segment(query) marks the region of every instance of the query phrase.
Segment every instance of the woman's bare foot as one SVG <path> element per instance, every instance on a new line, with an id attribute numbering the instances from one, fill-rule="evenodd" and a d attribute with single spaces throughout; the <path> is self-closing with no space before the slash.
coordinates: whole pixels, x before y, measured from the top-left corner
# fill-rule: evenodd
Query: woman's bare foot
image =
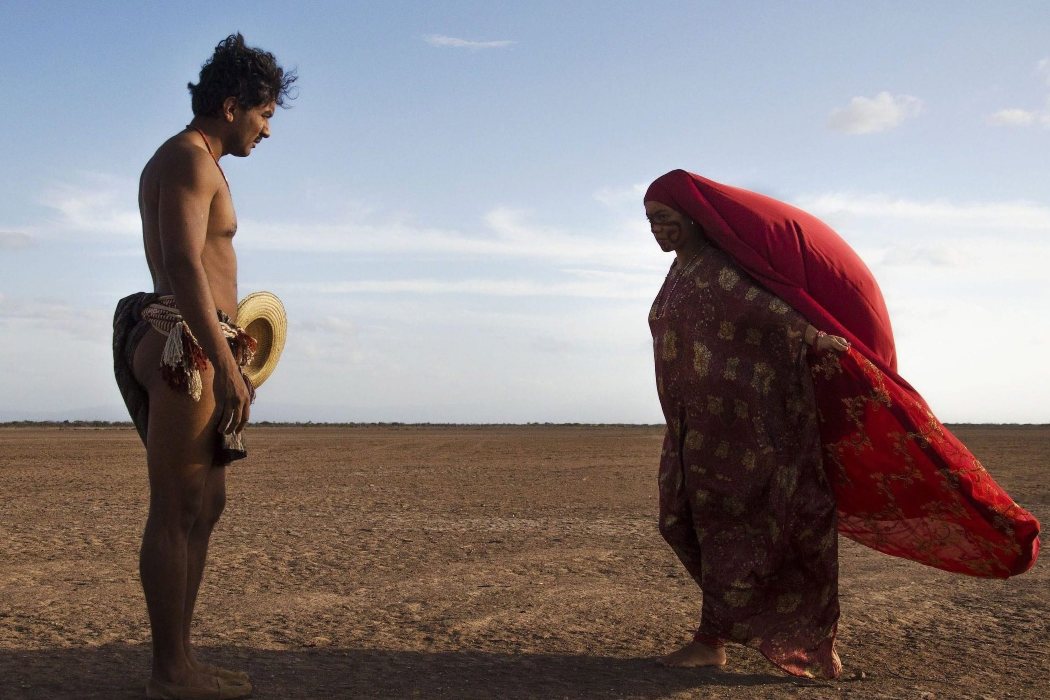
<path id="1" fill-rule="evenodd" d="M 831 679 L 840 678 L 842 671 L 842 664 L 839 656 L 836 650 L 832 649 L 831 653 L 832 667 L 833 665 Z"/>
<path id="2" fill-rule="evenodd" d="M 713 647 L 698 641 L 693 641 L 672 653 L 660 658 L 657 662 L 660 666 L 679 668 L 687 668 L 709 666 L 721 666 L 726 664 L 727 658 L 724 647 Z"/>

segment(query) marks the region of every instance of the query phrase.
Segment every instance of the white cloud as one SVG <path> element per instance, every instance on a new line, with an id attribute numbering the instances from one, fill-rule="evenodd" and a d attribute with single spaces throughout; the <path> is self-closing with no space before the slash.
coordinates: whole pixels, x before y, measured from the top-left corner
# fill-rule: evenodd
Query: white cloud
<path id="1" fill-rule="evenodd" d="M 956 247 L 950 247 L 946 245 L 924 246 L 917 246 L 899 245 L 889 249 L 881 258 L 881 264 L 889 266 L 925 266 L 959 268 L 964 264 L 965 260 L 962 252 Z"/>
<path id="2" fill-rule="evenodd" d="M 443 35 L 425 35 L 424 40 L 432 46 L 442 48 L 456 48 L 476 51 L 486 49 L 505 48 L 510 46 L 517 42 L 507 40 L 485 41 L 477 41 L 469 40 Z"/>
<path id="3" fill-rule="evenodd" d="M 629 224 L 614 225 L 600 231 L 567 230 L 536 224 L 528 220 L 527 212 L 505 207 L 495 207 L 483 217 L 484 231 L 477 233 L 423 226 L 401 219 L 381 221 L 355 216 L 346 221 L 332 224 L 302 224 L 294 222 L 243 221 L 239 229 L 245 233 L 238 241 L 241 250 L 297 251 L 309 253 L 332 252 L 348 252 L 379 254 L 444 255 L 468 258 L 495 258 L 556 261 L 564 264 L 584 264 L 636 269 L 663 269 L 666 265 L 658 251 L 652 244 L 641 214 Z"/>
<path id="4" fill-rule="evenodd" d="M 1010 305 L 1041 307 L 1050 304 L 1050 289 L 1045 282 L 1045 261 L 1050 260 L 1050 206 L 1027 202 L 964 202 L 911 200 L 878 194 L 853 194 L 832 193 L 798 198 L 795 203 L 828 222 L 842 235 L 872 269 L 890 300 L 949 300 L 960 305 L 987 303 L 993 298 Z"/>
<path id="5" fill-rule="evenodd" d="M 987 118 L 990 125 L 997 126 L 1028 126 L 1034 124 L 1038 118 L 1038 113 L 1031 111 L 1015 108 L 998 110 Z"/>
<path id="6" fill-rule="evenodd" d="M 585 279 L 553 282 L 536 279 L 475 278 L 471 279 L 407 279 L 361 280 L 343 282 L 286 284 L 283 288 L 319 294 L 392 294 L 402 293 L 417 295 L 462 294 L 489 297 L 539 297 L 621 299 L 647 299 L 652 297 L 658 287 L 658 279 L 651 275 L 627 275 L 597 271 L 567 271 Z"/>
<path id="7" fill-rule="evenodd" d="M 33 244 L 33 238 L 28 234 L 20 232 L 8 231 L 0 231 L 0 250 L 19 250 L 27 248 Z"/>
<path id="8" fill-rule="evenodd" d="M 847 107 L 833 110 L 827 125 L 834 130 L 849 134 L 865 134 L 881 132 L 897 127 L 906 119 L 917 116 L 922 110 L 923 105 L 920 99 L 907 95 L 892 95 L 888 92 L 882 91 L 873 98 L 861 97 L 854 97 Z"/>
<path id="9" fill-rule="evenodd" d="M 63 183 L 52 188 L 44 196 L 42 203 L 59 213 L 58 226 L 65 230 L 123 236 L 141 234 L 141 224 L 139 214 L 135 205 L 137 201 L 137 184 L 132 180 L 120 179 L 107 175 L 93 173 L 85 175 L 83 184 Z"/>
<path id="10" fill-rule="evenodd" d="M 958 203 L 945 200 L 916 200 L 879 194 L 824 193 L 819 195 L 805 196 L 794 200 L 798 206 L 818 216 L 831 218 L 848 219 L 862 217 L 880 220 L 904 220 L 920 224 L 933 224 L 952 227 L 957 231 L 967 230 L 1006 231 L 1050 234 L 1050 206 L 1024 201 Z"/>
<path id="11" fill-rule="evenodd" d="M 1018 108 L 1009 108 L 998 110 L 987 118 L 988 123 L 994 126 L 1017 127 L 1027 127 L 1037 124 L 1050 129 L 1050 96 L 1048 96 L 1042 110 L 1029 110 Z M 1045 58 L 1036 63 L 1036 72 L 1047 87 L 1050 87 L 1050 58 Z"/>
<path id="12" fill-rule="evenodd" d="M 45 329 L 61 334 L 66 334 L 81 340 L 96 341 L 101 337 L 106 337 L 110 331 L 111 313 L 98 309 L 79 308 L 66 303 L 40 299 L 14 298 L 0 295 L 0 328 L 6 328 L 17 337 L 27 328 Z"/>
<path id="13" fill-rule="evenodd" d="M 644 183 L 638 183 L 629 187 L 613 188 L 603 188 L 593 194 L 594 199 L 606 206 L 611 208 L 634 207 L 641 213 L 642 207 L 642 200 L 648 185 Z"/>
<path id="14" fill-rule="evenodd" d="M 1050 57 L 1039 60 L 1037 64 L 1036 70 L 1043 80 L 1046 85 L 1050 88 Z"/>

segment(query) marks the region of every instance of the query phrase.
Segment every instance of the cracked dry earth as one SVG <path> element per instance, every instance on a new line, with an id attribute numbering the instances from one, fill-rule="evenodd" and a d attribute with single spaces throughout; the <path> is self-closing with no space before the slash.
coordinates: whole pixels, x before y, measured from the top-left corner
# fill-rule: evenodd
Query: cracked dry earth
<path id="1" fill-rule="evenodd" d="M 730 664 L 723 670 L 673 670 L 656 667 L 652 659 L 686 641 L 699 611 L 700 595 L 656 530 L 656 471 L 662 430 L 650 427 L 380 427 L 251 428 L 249 459 L 229 468 L 229 505 L 216 533 L 198 610 L 195 638 L 204 658 L 251 672 L 259 698 L 1050 698 L 1050 574 L 1044 562 L 1015 580 L 991 581 L 954 576 L 842 542 L 840 651 L 846 670 L 839 682 L 808 682 L 784 676 L 751 650 L 730 646 Z M 4 428 L 0 430 L 0 698 L 140 698 L 149 669 L 149 635 L 137 574 L 137 548 L 146 508 L 145 454 L 132 429 Z M 956 431 L 1017 500 L 1046 522 L 1050 519 L 1050 427 L 970 427 Z"/>

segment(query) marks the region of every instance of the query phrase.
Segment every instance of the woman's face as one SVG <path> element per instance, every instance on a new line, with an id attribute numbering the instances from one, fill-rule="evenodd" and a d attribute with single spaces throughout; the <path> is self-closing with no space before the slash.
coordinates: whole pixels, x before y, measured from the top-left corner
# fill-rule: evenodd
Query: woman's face
<path id="1" fill-rule="evenodd" d="M 685 215 L 666 205 L 655 201 L 646 201 L 644 205 L 647 218 L 650 224 L 651 231 L 656 241 L 664 252 L 677 251 L 697 243 L 703 238 L 699 227 Z"/>

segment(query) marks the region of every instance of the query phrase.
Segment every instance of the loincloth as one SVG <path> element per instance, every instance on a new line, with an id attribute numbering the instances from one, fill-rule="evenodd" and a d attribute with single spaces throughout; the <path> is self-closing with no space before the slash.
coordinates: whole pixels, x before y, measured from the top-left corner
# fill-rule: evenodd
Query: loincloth
<path id="1" fill-rule="evenodd" d="M 207 368 L 208 363 L 202 349 L 178 311 L 173 296 L 139 292 L 118 301 L 114 317 L 113 332 L 114 372 L 118 386 L 140 438 L 146 445 L 149 414 L 149 394 L 135 378 L 133 370 L 135 349 L 143 337 L 151 328 L 167 337 L 161 359 L 161 372 L 166 383 L 175 391 L 186 394 L 196 401 L 200 399 L 202 388 L 200 371 Z M 239 365 L 243 367 L 251 361 L 256 342 L 232 322 L 224 312 L 216 310 L 220 326 Z M 214 465 L 219 466 L 247 456 L 243 433 L 223 434 L 215 446 Z M 252 384 L 241 372 L 253 401 L 255 394 Z"/>

